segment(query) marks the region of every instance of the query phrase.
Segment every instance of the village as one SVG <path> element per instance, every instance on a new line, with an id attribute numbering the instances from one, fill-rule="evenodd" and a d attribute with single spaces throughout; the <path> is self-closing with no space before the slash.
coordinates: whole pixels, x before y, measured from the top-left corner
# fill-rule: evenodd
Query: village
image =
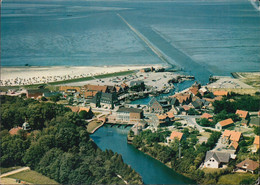
<path id="1" fill-rule="evenodd" d="M 236 94 L 237 89 L 252 89 L 252 87 L 242 82 L 235 79 L 217 77 L 213 82 L 203 86 L 195 81 L 193 77 L 167 72 L 163 69 L 145 68 L 136 73 L 125 76 L 121 76 L 101 79 L 94 79 L 87 82 L 80 82 L 61 85 L 56 87 L 51 90 L 46 88 L 10 90 L 6 92 L 1 92 L 1 95 L 18 96 L 35 99 L 44 102 L 55 102 L 59 104 L 63 104 L 74 112 L 80 114 L 86 121 L 86 127 L 89 133 L 93 133 L 105 124 L 118 127 L 127 127 L 131 126 L 130 133 L 127 139 L 129 143 L 133 142 L 134 138 L 144 131 L 148 130 L 155 132 L 162 130 L 170 133 L 160 145 L 165 146 L 171 146 L 177 139 L 179 143 L 188 139 L 188 135 L 184 132 L 192 133 L 196 133 L 194 145 L 206 143 L 213 132 L 219 132 L 220 136 L 212 149 L 206 152 L 203 162 L 199 165 L 199 169 L 224 169 L 228 167 L 232 161 L 237 161 L 232 173 L 259 173 L 259 160 L 250 159 L 251 154 L 257 154 L 259 151 L 259 130 L 260 114 L 259 110 L 255 111 L 249 111 L 241 109 L 232 110 L 228 113 L 229 107 L 224 108 L 224 101 L 236 103 L 236 98 L 243 95 Z M 30 124 L 26 121 L 19 127 L 13 128 L 9 131 L 12 136 L 20 130 L 30 131 Z M 193 84 L 188 88 L 180 91 L 174 86 L 186 80 L 192 80 Z M 149 99 L 149 104 L 131 104 L 132 100 L 143 99 Z M 233 88 L 236 91 L 223 90 L 223 86 L 227 86 L 229 90 Z M 181 147 L 178 156 L 181 158 Z M 221 111 L 223 107 L 226 111 Z M 166 96 L 157 96 L 162 94 Z"/>

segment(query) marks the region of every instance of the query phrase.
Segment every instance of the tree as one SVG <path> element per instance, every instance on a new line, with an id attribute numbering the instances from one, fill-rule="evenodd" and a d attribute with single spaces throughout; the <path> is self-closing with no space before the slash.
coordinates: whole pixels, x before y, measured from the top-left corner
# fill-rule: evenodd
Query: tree
<path id="1" fill-rule="evenodd" d="M 60 100 L 61 94 L 56 94 L 58 95 L 52 95 L 50 98 L 51 101 L 56 102 Z"/>

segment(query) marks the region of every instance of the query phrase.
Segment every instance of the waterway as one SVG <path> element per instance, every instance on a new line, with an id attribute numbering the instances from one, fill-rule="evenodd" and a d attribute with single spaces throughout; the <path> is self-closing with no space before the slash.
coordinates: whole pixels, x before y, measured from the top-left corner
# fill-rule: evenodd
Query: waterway
<path id="1" fill-rule="evenodd" d="M 151 157 L 138 150 L 131 145 L 127 143 L 127 134 L 130 128 L 123 128 L 111 127 L 108 125 L 101 128 L 92 135 L 90 136 L 98 146 L 103 150 L 110 149 L 122 155 L 124 162 L 131 166 L 133 169 L 141 175 L 145 184 L 191 184 L 195 183 L 195 182 L 177 173 Z"/>

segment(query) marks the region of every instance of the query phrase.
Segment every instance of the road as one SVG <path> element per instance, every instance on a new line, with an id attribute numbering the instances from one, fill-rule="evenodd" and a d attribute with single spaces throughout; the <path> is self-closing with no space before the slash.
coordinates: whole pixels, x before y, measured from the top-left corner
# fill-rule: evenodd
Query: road
<path id="1" fill-rule="evenodd" d="M 1 178 L 15 174 L 23 171 L 30 170 L 30 167 L 24 167 L 22 168 L 8 172 L 1 175 L 0 178 Z"/>

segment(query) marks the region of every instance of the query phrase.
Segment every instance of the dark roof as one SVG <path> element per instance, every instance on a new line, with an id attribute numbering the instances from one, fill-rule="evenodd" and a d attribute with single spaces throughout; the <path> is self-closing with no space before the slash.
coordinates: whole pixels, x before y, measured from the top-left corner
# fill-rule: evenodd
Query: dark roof
<path id="1" fill-rule="evenodd" d="M 27 90 L 28 94 L 42 93 L 50 92 L 49 91 L 49 89 L 29 89 Z"/>
<path id="2" fill-rule="evenodd" d="M 195 101 L 191 103 L 194 107 L 195 108 L 200 108 L 202 106 L 197 102 Z"/>
<path id="3" fill-rule="evenodd" d="M 220 163 L 222 162 L 227 163 L 228 163 L 230 158 L 230 154 L 228 153 L 219 152 L 215 152 L 207 151 L 206 155 L 205 162 L 209 160 L 211 157 L 212 159 L 212 157 Z"/>
<path id="4" fill-rule="evenodd" d="M 144 111 L 142 109 L 132 108 L 131 108 L 122 107 L 118 109 L 117 112 L 122 112 L 135 113 L 140 113 Z"/>
<path id="5" fill-rule="evenodd" d="M 137 81 L 132 81 L 130 82 L 130 86 L 140 85 L 144 83 L 144 81 L 139 80 Z"/>
<path id="6" fill-rule="evenodd" d="M 58 92 L 45 92 L 43 95 L 46 97 L 50 97 L 53 96 L 61 94 Z"/>
<path id="7" fill-rule="evenodd" d="M 173 105 L 177 104 L 178 101 L 177 98 L 173 97 L 175 98 L 170 98 L 169 103 L 171 104 L 169 105 Z"/>

